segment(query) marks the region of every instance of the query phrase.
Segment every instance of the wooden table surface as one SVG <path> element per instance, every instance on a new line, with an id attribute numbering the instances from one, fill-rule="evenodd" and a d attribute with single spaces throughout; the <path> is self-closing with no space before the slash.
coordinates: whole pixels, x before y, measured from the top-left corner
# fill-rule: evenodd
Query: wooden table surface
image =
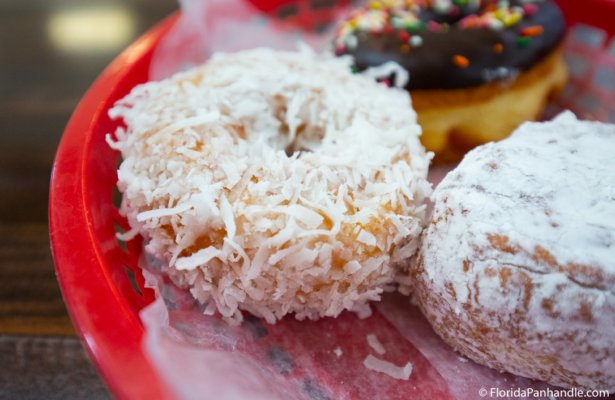
<path id="1" fill-rule="evenodd" d="M 48 238 L 47 207 L 50 173 L 55 151 L 71 112 L 88 87 L 107 64 L 136 37 L 177 8 L 177 0 L 5 0 L 0 3 L 0 399 L 94 399 L 111 397 L 84 351 L 66 311 L 55 276 Z"/>

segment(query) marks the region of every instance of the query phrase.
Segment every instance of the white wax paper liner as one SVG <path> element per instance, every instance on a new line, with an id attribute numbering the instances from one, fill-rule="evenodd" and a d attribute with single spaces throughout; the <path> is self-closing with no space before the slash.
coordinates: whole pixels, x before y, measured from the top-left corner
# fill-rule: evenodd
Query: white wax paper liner
<path id="1" fill-rule="evenodd" d="M 274 325 L 248 315 L 241 326 L 231 327 L 218 317 L 203 315 L 204 307 L 196 302 L 188 292 L 178 288 L 164 276 L 160 262 L 142 256 L 146 284 L 157 292 L 157 300 L 142 311 L 141 316 L 146 328 L 144 349 L 156 369 L 178 398 L 227 400 L 244 399 L 295 399 L 299 400 L 376 399 L 480 399 L 480 390 L 504 390 L 517 388 L 538 390 L 550 388 L 546 384 L 500 372 L 476 364 L 460 356 L 440 339 L 408 297 L 391 293 L 385 295 L 383 301 L 372 305 L 372 315 L 364 320 L 349 311 L 336 318 L 326 318 L 316 321 L 297 321 L 290 315 Z M 370 355 L 401 366 L 412 363 L 412 373 L 408 380 L 398 380 L 382 373 L 367 369 L 362 363 Z M 374 335 L 386 351 L 380 355 L 368 344 L 367 335 Z M 434 168 L 431 176 L 439 180 L 444 172 Z M 505 399 L 515 397 L 498 396 Z"/>
<path id="2" fill-rule="evenodd" d="M 409 299 L 398 294 L 387 294 L 381 303 L 374 305 L 370 318 L 362 319 L 348 312 L 335 319 L 327 318 L 316 321 L 295 321 L 291 315 L 273 326 L 247 315 L 242 326 L 230 327 L 219 318 L 201 314 L 204 307 L 195 302 L 189 293 L 176 287 L 162 274 L 159 262 L 142 260 L 147 284 L 157 291 L 157 300 L 142 311 L 141 316 L 146 329 L 143 346 L 152 363 L 177 398 L 229 400 L 242 399 L 305 399 L 314 400 L 337 399 L 472 399 L 481 397 L 479 390 L 522 388 L 545 389 L 547 385 L 480 366 L 459 356 L 434 333 L 417 308 L 409 303 Z M 158 80 L 203 62 L 214 52 L 224 51 L 228 52 L 262 46 L 280 49 L 294 49 L 300 40 L 318 50 L 324 49 L 331 38 L 330 31 L 318 36 L 269 21 L 248 3 L 240 0 L 180 0 L 183 13 L 175 28 L 165 37 L 155 52 L 150 71 L 150 80 Z M 409 380 L 398 380 L 366 368 L 362 363 L 369 354 L 399 366 L 411 363 L 413 369 Z M 367 335 L 375 335 L 386 351 L 379 355 L 367 344 Z M 441 178 L 446 171 L 433 170 L 431 176 Z"/>
<path id="3" fill-rule="evenodd" d="M 349 311 L 336 318 L 325 318 L 318 321 L 297 321 L 290 316 L 272 326 L 250 315 L 240 327 L 231 327 L 218 317 L 202 315 L 202 309 L 187 292 L 179 289 L 155 272 L 146 272 L 148 282 L 158 284 L 158 299 L 141 313 L 146 329 L 144 344 L 146 352 L 160 374 L 179 399 L 308 399 L 314 400 L 335 399 L 478 399 L 480 388 L 521 388 L 546 389 L 547 385 L 480 366 L 460 356 L 437 337 L 416 307 L 411 305 L 408 298 L 398 294 L 388 294 L 383 301 L 375 306 L 370 318 L 360 319 Z M 408 380 L 398 380 L 382 373 L 369 370 L 362 364 L 369 354 L 400 366 L 410 362 L 414 370 Z M 386 351 L 379 355 L 367 342 L 367 335 L 375 335 Z"/>
<path id="4" fill-rule="evenodd" d="M 150 68 L 150 80 L 160 80 L 180 71 L 202 63 L 214 52 L 231 52 L 258 47 L 267 47 L 282 50 L 294 50 L 300 42 L 304 43 L 318 51 L 324 50 L 330 43 L 332 36 L 331 28 L 335 26 L 332 20 L 328 30 L 324 29 L 317 33 L 301 29 L 297 26 L 268 18 L 247 0 L 179 0 L 182 12 L 178 23 L 156 48 Z M 341 16 L 347 9 L 338 7 L 335 12 Z"/>

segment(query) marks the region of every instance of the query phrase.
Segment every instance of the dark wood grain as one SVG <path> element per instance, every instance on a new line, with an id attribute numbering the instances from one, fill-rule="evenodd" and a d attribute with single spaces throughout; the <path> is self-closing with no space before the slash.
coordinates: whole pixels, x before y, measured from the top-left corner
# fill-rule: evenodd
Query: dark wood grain
<path id="1" fill-rule="evenodd" d="M 29 223 L 25 224 L 0 224 L 0 266 L 0 328 L 3 333 L 39 335 L 43 334 L 66 335 L 74 335 L 74 330 L 66 312 L 55 276 L 49 248 L 48 235 L 48 229 L 46 223 Z"/>
<path id="2" fill-rule="evenodd" d="M 49 337 L 15 336 L 1 335 L 0 340 L 0 352 L 3 367 L 0 376 L 0 399 L 44 399 L 48 400 L 79 399 L 97 400 L 111 398 L 105 386 L 99 378 L 95 370 L 88 360 L 79 340 L 74 337 Z"/>
<path id="3" fill-rule="evenodd" d="M 47 213 L 50 172 L 56 148 L 72 111 L 89 86 L 108 63 L 127 45 L 143 32 L 177 8 L 176 0 L 0 0 L 0 399 L 63 399 L 78 398 L 97 399 L 110 397 L 86 355 L 67 314 L 55 276 L 48 237 Z M 130 15 L 132 31 L 112 48 L 99 49 L 95 45 L 79 53 L 66 52 L 50 36 L 50 21 L 60 13 L 75 10 L 100 10 L 101 7 L 121 9 Z"/>

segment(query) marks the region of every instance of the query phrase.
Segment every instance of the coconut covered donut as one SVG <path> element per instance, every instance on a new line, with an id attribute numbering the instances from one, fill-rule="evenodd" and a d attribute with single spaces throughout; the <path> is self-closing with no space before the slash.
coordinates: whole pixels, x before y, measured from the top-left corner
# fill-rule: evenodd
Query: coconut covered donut
<path id="1" fill-rule="evenodd" d="M 338 315 L 343 310 L 365 311 L 367 302 L 379 299 L 385 285 L 392 283 L 403 261 L 415 253 L 424 218 L 423 198 L 431 192 L 426 177 L 430 157 L 419 143 L 420 130 L 406 92 L 381 86 L 368 78 L 350 73 L 350 60 L 304 52 L 281 52 L 259 49 L 232 54 L 217 54 L 207 64 L 164 80 L 138 86 L 109 112 L 113 118 L 121 118 L 126 127 L 118 129 L 111 146 L 121 151 L 123 161 L 118 170 L 118 186 L 123 195 L 121 210 L 133 228 L 128 236 L 138 233 L 146 238 L 146 250 L 164 262 L 169 276 L 205 305 L 206 314 L 216 312 L 237 323 L 243 309 L 272 323 L 291 312 L 299 319 Z"/>
<path id="2" fill-rule="evenodd" d="M 508 139 L 479 147 L 467 155 L 459 166 L 444 179 L 434 192 L 435 205 L 431 223 L 425 231 L 418 263 L 412 267 L 412 275 L 416 281 L 415 296 L 434 329 L 444 340 L 464 355 L 481 364 L 523 376 L 542 380 L 558 386 L 615 390 L 615 157 L 615 125 L 579 121 L 569 112 L 548 123 L 526 123 Z"/>

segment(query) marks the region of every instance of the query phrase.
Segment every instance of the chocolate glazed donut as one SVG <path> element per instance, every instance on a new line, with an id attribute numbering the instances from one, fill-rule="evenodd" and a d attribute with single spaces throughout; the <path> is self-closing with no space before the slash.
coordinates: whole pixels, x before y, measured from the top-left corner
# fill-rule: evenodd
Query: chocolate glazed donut
<path id="1" fill-rule="evenodd" d="M 425 133 L 423 142 L 429 150 L 435 151 L 440 158 L 454 159 L 476 145 L 505 137 L 521 122 L 539 117 L 549 97 L 563 88 L 567 74 L 561 58 L 560 48 L 565 32 L 564 18 L 557 5 L 547 0 L 512 0 L 508 1 L 478 0 L 382 0 L 370 2 L 366 7 L 357 10 L 339 26 L 334 42 L 336 55 L 353 55 L 356 68 L 362 70 L 392 61 L 397 63 L 409 72 L 409 80 L 403 84 L 411 93 Z M 501 124 L 481 126 L 470 123 L 481 115 L 502 120 Z M 525 109 L 506 106 L 520 101 L 528 104 Z M 501 94 L 508 94 L 507 98 L 495 99 Z M 499 112 L 506 114 L 501 119 Z"/>

